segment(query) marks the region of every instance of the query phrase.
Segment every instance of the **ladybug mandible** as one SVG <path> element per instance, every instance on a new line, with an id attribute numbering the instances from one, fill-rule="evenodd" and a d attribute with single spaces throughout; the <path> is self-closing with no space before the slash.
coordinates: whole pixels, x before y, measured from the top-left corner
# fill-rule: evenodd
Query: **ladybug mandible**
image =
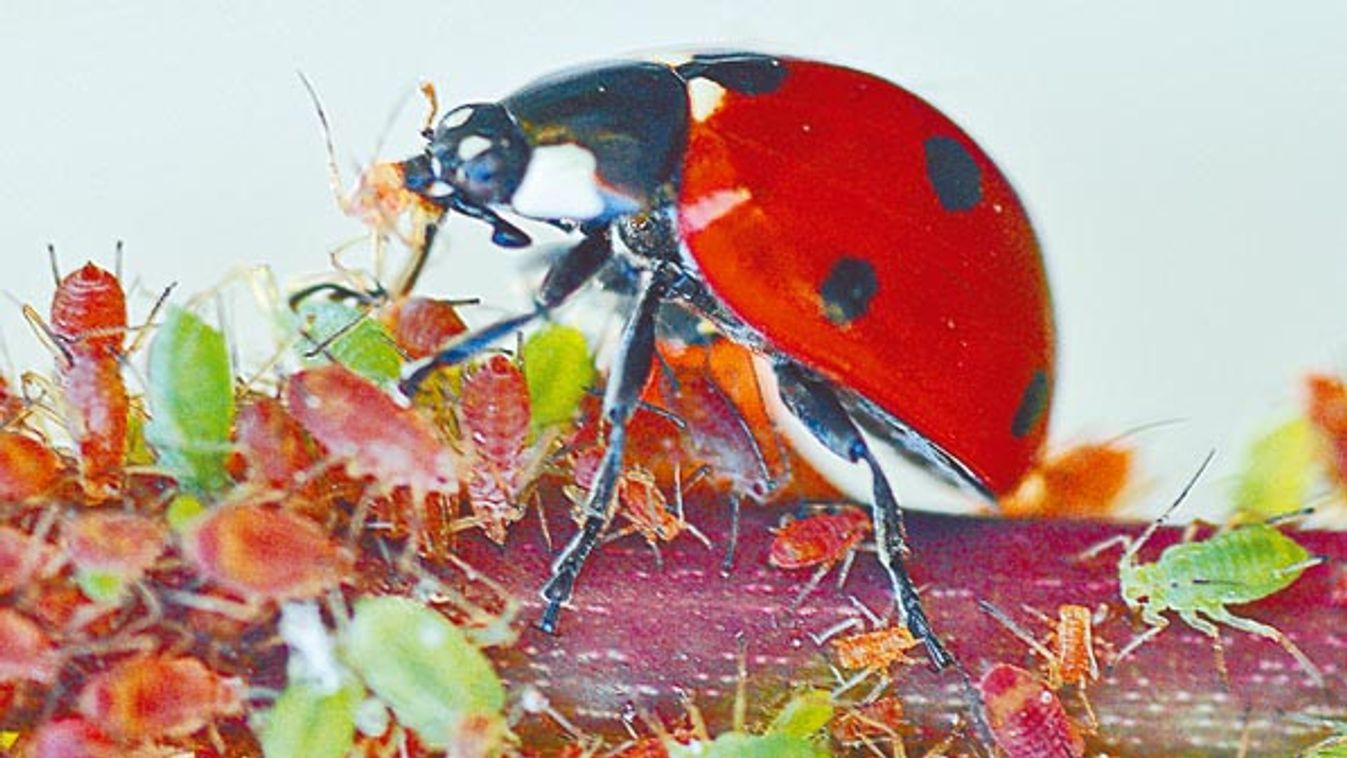
<path id="1" fill-rule="evenodd" d="M 890 579 L 900 613 L 938 667 L 952 660 L 931 628 L 904 565 L 906 545 L 901 510 L 857 422 L 875 430 L 929 467 L 989 495 L 1008 491 L 1028 469 L 1045 435 L 1054 378 L 1054 326 L 1048 287 L 1035 234 L 1011 186 L 985 153 L 954 123 L 920 98 L 881 78 L 833 64 L 751 53 L 695 54 L 679 62 L 616 62 L 569 70 L 540 80 L 495 103 L 466 104 L 447 113 L 427 136 L 425 152 L 400 164 L 406 188 L 444 209 L 490 223 L 499 246 L 527 246 L 530 238 L 498 213 L 505 210 L 574 231 L 581 237 L 554 262 L 536 294 L 534 310 L 496 322 L 455 342 L 408 377 L 403 388 L 413 387 L 435 366 L 457 363 L 562 303 L 607 266 L 633 266 L 642 273 L 602 403 L 610 431 L 606 454 L 584 507 L 583 525 L 555 562 L 542 596 L 549 602 L 539 625 L 549 633 L 602 529 L 620 470 L 625 431 L 651 367 L 658 304 L 680 299 L 732 338 L 771 358 L 785 404 L 833 454 L 871 468 L 873 483 L 872 515 L 881 562 Z"/>

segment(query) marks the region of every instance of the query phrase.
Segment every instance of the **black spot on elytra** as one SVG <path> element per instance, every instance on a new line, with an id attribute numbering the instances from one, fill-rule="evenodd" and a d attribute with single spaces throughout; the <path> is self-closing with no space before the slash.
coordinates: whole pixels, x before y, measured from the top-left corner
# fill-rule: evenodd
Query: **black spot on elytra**
<path id="1" fill-rule="evenodd" d="M 698 54 L 690 61 L 677 67 L 677 73 L 686 80 L 698 77 L 707 78 L 734 92 L 747 95 L 767 94 L 776 90 L 783 84 L 788 72 L 784 62 L 770 56 L 751 53 L 721 53 L 717 54 Z"/>
<path id="2" fill-rule="evenodd" d="M 843 257 L 836 262 L 819 289 L 824 314 L 832 322 L 839 325 L 846 325 L 863 315 L 867 310 L 878 288 L 876 272 L 869 262 L 859 258 Z"/>
<path id="3" fill-rule="evenodd" d="M 953 138 L 945 136 L 935 136 L 927 139 L 924 146 L 927 176 L 943 208 L 950 212 L 965 211 L 977 205 L 982 196 L 980 168 L 964 146 Z"/>
<path id="4" fill-rule="evenodd" d="M 1047 410 L 1050 390 L 1047 374 L 1042 369 L 1035 371 L 1023 392 L 1018 406 L 1011 423 L 1011 432 L 1013 437 L 1022 438 L 1028 434 Z"/>

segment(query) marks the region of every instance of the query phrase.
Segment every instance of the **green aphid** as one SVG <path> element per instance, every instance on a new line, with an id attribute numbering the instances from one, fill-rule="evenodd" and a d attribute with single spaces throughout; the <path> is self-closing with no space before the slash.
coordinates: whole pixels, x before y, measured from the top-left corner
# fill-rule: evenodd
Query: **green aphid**
<path id="1" fill-rule="evenodd" d="M 355 742 L 355 713 L 364 696 L 364 689 L 357 682 L 349 682 L 329 693 L 316 683 L 302 680 L 291 680 L 265 716 L 259 736 L 264 755 L 268 758 L 341 758 L 350 752 Z"/>
<path id="2" fill-rule="evenodd" d="M 574 328 L 560 325 L 548 325 L 531 335 L 522 346 L 521 355 L 532 409 L 532 426 L 535 432 L 572 419 L 581 401 L 596 379 L 594 361 L 583 333 Z"/>
<path id="3" fill-rule="evenodd" d="M 829 692 L 822 690 L 810 689 L 798 692 L 782 707 L 762 735 L 746 733 L 740 724 L 735 730 L 721 734 L 709 742 L 696 742 L 684 745 L 670 739 L 664 741 L 670 758 L 777 758 L 814 758 L 830 755 L 830 751 L 816 737 L 831 719 L 835 711 Z"/>
<path id="4" fill-rule="evenodd" d="M 230 360 L 223 335 L 189 311 L 176 306 L 169 306 L 164 320 L 156 332 L 149 350 L 147 399 L 152 418 L 146 427 L 145 436 L 158 453 L 158 463 L 186 489 L 206 493 L 217 491 L 230 482 L 225 463 L 230 447 L 229 435 L 234 421 L 235 407 Z"/>
<path id="5" fill-rule="evenodd" d="M 468 638 L 464 632 L 433 609 L 401 597 L 362 598 L 355 605 L 354 616 L 340 643 L 342 660 L 356 672 L 372 692 L 391 707 L 400 724 L 416 732 L 420 740 L 435 749 L 448 750 L 465 742 L 488 746 L 487 755 L 503 749 L 509 736 L 502 711 L 506 701 L 504 687 L 488 659 Z"/>
<path id="6" fill-rule="evenodd" d="M 125 593 L 127 583 L 118 575 L 111 572 L 89 569 L 76 569 L 74 576 L 75 581 L 84 596 L 96 604 L 107 605 L 111 606 L 119 603 Z"/>
<path id="7" fill-rule="evenodd" d="M 1308 420 L 1302 417 L 1296 417 L 1273 428 L 1254 440 L 1246 454 L 1244 465 L 1236 485 L 1234 494 L 1235 506 L 1241 513 L 1257 518 L 1268 518 L 1296 511 L 1304 507 L 1306 494 L 1310 486 L 1315 469 L 1317 455 L 1315 434 Z"/>
<path id="8" fill-rule="evenodd" d="M 402 356 L 386 327 L 360 310 L 342 303 L 319 299 L 306 299 L 299 305 L 298 310 L 305 338 L 299 347 L 306 357 L 320 362 L 326 357 L 343 365 L 357 374 L 376 383 L 386 385 L 399 380 L 402 364 Z"/>
<path id="9" fill-rule="evenodd" d="M 834 715 L 835 708 L 828 690 L 810 689 L 796 693 L 777 714 L 766 730 L 766 734 L 781 734 L 804 738 L 810 737 L 816 734 L 827 725 Z"/>
<path id="10" fill-rule="evenodd" d="M 1130 611 L 1140 611 L 1143 621 L 1151 627 L 1119 652 L 1116 662 L 1162 631 L 1169 622 L 1163 614 L 1173 610 L 1187 625 L 1219 641 L 1218 623 L 1280 643 L 1316 683 L 1322 684 L 1322 677 L 1316 666 L 1284 633 L 1274 627 L 1231 613 L 1226 606 L 1252 602 L 1273 595 L 1293 583 L 1307 569 L 1323 561 L 1269 523 L 1248 524 L 1220 533 L 1204 541 L 1175 544 L 1165 549 L 1156 562 L 1138 564 L 1136 558 L 1139 549 L 1182 501 L 1210 461 L 1210 455 L 1194 477 L 1189 481 L 1173 504 L 1136 539 L 1119 538 L 1104 544 L 1122 543 L 1127 546 L 1119 564 L 1120 592 Z"/>

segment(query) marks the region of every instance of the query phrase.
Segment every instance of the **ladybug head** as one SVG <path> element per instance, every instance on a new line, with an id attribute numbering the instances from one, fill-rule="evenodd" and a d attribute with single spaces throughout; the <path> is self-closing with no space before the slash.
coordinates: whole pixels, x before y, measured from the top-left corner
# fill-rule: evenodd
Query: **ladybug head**
<path id="1" fill-rule="evenodd" d="M 529 157 L 529 146 L 522 131 L 502 106 L 490 103 L 465 105 L 448 112 L 427 136 L 429 140 L 423 155 L 406 162 L 406 187 L 441 204 L 451 196 L 478 206 L 507 203 L 522 179 Z"/>

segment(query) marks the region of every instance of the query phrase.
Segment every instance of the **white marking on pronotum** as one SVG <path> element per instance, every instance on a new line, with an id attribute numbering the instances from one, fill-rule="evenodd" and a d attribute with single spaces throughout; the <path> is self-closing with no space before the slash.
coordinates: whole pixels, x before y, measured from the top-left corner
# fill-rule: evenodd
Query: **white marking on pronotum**
<path id="1" fill-rule="evenodd" d="M 680 215 L 684 229 L 689 232 L 699 231 L 707 227 L 739 206 L 751 200 L 751 193 L 745 188 L 739 188 L 717 190 L 701 197 L 680 211 Z"/>
<path id="2" fill-rule="evenodd" d="M 687 84 L 687 88 L 692 118 L 697 122 L 703 122 L 712 116 L 723 104 L 726 94 L 726 88 L 709 79 L 704 77 L 697 77 L 690 80 Z"/>
<path id="3" fill-rule="evenodd" d="M 514 210 L 524 215 L 536 218 L 560 218 L 582 220 L 594 219 L 603 212 L 605 206 L 596 174 L 597 160 L 590 151 L 576 144 L 567 143 L 534 148 L 523 178 L 511 201 Z"/>
<path id="4" fill-rule="evenodd" d="M 459 160 L 465 162 L 471 160 L 487 150 L 491 147 L 491 141 L 484 137 L 477 135 L 468 135 L 460 141 L 457 151 Z"/>

